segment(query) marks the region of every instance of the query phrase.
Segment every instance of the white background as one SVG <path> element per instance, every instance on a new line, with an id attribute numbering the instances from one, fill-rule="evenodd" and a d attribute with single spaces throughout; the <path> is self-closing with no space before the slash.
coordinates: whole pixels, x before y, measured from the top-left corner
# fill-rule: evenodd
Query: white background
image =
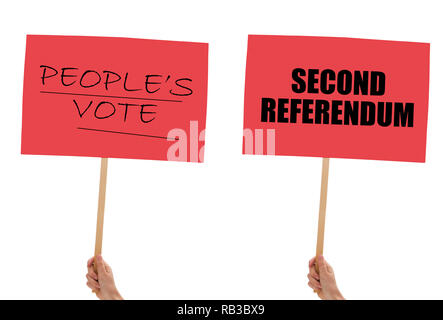
<path id="1" fill-rule="evenodd" d="M 103 253 L 114 269 L 117 285 L 125 298 L 138 299 L 317 299 L 307 284 L 307 264 L 315 250 L 321 167 L 321 158 L 242 156 L 244 77 L 248 34 L 320 35 L 431 42 L 431 69 L 427 160 L 425 164 L 333 159 L 331 163 L 325 249 L 325 256 L 334 267 L 340 289 L 348 299 L 442 298 L 443 232 L 442 199 L 443 157 L 442 92 L 443 22 L 438 1 L 198 1 L 88 1 L 3 1 L 0 8 L 1 39 L 0 174 L 0 298 L 83 299 L 96 298 L 85 285 L 86 261 L 93 254 L 100 160 L 92 158 L 20 155 L 22 87 L 26 34 L 95 35 L 209 42 L 209 83 L 205 164 L 110 159 Z"/>

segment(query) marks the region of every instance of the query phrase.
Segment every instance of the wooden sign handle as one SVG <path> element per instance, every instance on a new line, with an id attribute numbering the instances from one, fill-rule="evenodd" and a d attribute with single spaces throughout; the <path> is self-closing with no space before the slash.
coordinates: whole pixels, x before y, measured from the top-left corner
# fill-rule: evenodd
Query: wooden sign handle
<path id="1" fill-rule="evenodd" d="M 320 203 L 318 223 L 317 245 L 316 252 L 316 262 L 315 266 L 317 273 L 319 272 L 317 260 L 318 261 L 318 256 L 323 255 L 324 241 L 325 223 L 326 213 L 327 195 L 328 187 L 329 165 L 329 158 L 323 158 L 322 167 L 321 191 L 320 198 Z"/>
<path id="2" fill-rule="evenodd" d="M 102 253 L 103 228 L 104 220 L 105 201 L 106 195 L 107 174 L 108 164 L 108 158 L 101 158 L 101 169 L 100 178 L 99 193 L 98 208 L 97 219 L 96 236 L 94 260 L 94 269 L 97 273 L 96 265 L 97 265 L 96 257 Z"/>

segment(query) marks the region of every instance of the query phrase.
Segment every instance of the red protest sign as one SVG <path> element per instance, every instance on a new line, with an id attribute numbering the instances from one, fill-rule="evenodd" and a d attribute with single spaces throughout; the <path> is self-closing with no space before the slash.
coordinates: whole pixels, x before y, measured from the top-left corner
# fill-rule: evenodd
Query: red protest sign
<path id="1" fill-rule="evenodd" d="M 31 35 L 27 37 L 23 98 L 22 154 L 31 154 L 83 156 L 168 160 L 202 161 L 203 154 L 207 91 L 208 44 L 200 43 L 121 38 L 68 36 L 47 36 Z M 192 154 L 187 152 L 188 144 L 185 140 L 191 139 L 191 149 L 198 150 Z M 178 158 L 177 152 L 183 152 Z"/>
<path id="2" fill-rule="evenodd" d="M 250 138 L 259 130 L 263 141 L 263 132 L 268 132 L 268 154 L 386 160 L 425 162 L 429 82 L 429 44 L 419 43 L 341 38 L 250 35 L 248 40 L 244 116 L 245 139 L 243 153 L 256 153 L 261 141 L 253 143 Z"/>

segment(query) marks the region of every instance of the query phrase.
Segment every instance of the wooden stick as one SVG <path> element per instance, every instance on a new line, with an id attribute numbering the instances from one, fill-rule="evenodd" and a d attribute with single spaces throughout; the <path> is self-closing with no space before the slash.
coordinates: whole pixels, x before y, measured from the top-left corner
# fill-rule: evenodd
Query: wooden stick
<path id="1" fill-rule="evenodd" d="M 107 174 L 108 162 L 108 158 L 101 158 L 101 167 L 100 180 L 99 193 L 98 208 L 97 219 L 96 236 L 94 260 L 94 269 L 97 273 L 96 266 L 97 264 L 96 257 L 102 253 L 103 228 L 104 220 L 105 201 L 106 195 Z"/>
<path id="2" fill-rule="evenodd" d="M 329 158 L 323 158 L 322 167 L 321 191 L 320 199 L 320 203 L 318 223 L 317 245 L 316 252 L 316 262 L 315 267 L 318 274 L 319 273 L 317 260 L 320 255 L 323 255 L 324 241 L 325 223 L 326 213 L 327 195 L 328 187 L 329 165 Z"/>

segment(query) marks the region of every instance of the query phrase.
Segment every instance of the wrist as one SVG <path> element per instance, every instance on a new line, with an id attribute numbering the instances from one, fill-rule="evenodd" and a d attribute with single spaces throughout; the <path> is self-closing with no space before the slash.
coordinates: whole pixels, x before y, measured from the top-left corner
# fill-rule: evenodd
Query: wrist
<path id="1" fill-rule="evenodd" d="M 342 295 L 340 291 L 338 291 L 334 294 L 333 299 L 334 300 L 345 300 L 345 299 Z"/>
<path id="2" fill-rule="evenodd" d="M 117 290 L 112 296 L 112 300 L 124 300 L 123 298 Z"/>
<path id="3" fill-rule="evenodd" d="M 101 300 L 123 300 L 123 298 L 117 290 L 109 290 L 105 292 L 102 291 L 102 295 Z"/>

